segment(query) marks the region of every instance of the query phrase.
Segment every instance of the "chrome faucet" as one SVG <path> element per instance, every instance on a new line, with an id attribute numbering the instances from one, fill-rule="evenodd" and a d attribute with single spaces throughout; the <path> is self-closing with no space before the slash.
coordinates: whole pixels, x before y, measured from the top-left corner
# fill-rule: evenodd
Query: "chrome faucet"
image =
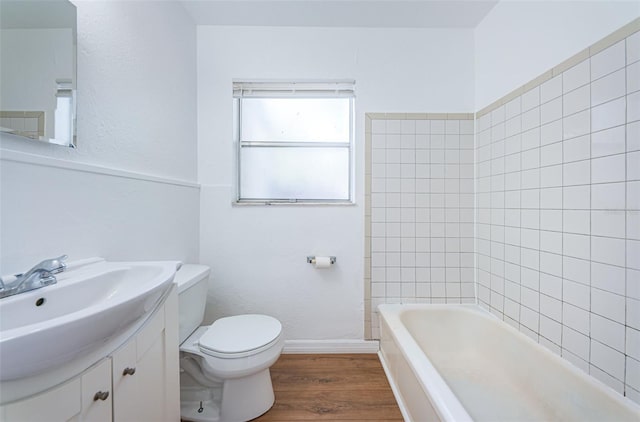
<path id="1" fill-rule="evenodd" d="M 4 284 L 0 279 L 0 298 L 14 295 L 54 284 L 57 282 L 55 275 L 65 270 L 66 268 L 65 260 L 67 259 L 67 255 L 63 255 L 59 257 L 45 260 L 36 265 L 24 274 L 16 274 L 16 279 L 9 284 Z"/>

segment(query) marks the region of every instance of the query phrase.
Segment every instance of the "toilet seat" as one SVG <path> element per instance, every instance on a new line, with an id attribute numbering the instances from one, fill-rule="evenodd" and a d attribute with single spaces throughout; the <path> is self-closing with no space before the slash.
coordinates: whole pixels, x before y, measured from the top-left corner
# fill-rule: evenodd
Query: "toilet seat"
<path id="1" fill-rule="evenodd" d="M 201 352 L 209 356 L 221 358 L 239 358 L 254 355 L 270 347 L 280 338 L 282 327 L 278 320 L 266 315 L 249 314 L 222 318 L 217 320 L 210 326 L 206 330 L 198 340 L 198 347 Z"/>

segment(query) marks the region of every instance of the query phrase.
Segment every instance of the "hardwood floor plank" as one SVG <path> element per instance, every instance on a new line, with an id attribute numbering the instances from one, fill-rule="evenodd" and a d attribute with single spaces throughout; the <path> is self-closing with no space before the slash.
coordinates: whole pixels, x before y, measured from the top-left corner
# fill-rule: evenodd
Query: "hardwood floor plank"
<path id="1" fill-rule="evenodd" d="M 324 420 L 333 422 L 344 421 L 354 422 L 361 421 L 402 421 L 402 417 L 377 355 L 371 354 L 338 354 L 334 355 L 284 355 L 270 368 L 276 399 L 273 409 L 254 421 L 264 422 Z"/>

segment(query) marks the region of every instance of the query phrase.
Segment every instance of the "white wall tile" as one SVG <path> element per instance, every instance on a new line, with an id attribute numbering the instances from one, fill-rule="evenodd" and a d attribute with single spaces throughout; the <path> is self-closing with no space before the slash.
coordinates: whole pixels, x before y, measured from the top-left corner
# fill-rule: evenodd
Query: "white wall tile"
<path id="1" fill-rule="evenodd" d="M 616 155 L 593 159 L 591 161 L 591 179 L 593 183 L 608 183 L 625 181 L 625 176 L 626 172 L 625 170 L 626 164 L 625 155 L 623 154 Z"/>
<path id="2" fill-rule="evenodd" d="M 404 120 L 402 121 L 401 122 L 401 128 L 400 132 L 403 134 L 415 134 L 416 132 L 416 121 L 414 120 Z"/>
<path id="3" fill-rule="evenodd" d="M 580 161 L 563 165 L 563 186 L 582 185 L 591 184 L 591 164 L 588 160 L 586 161 Z"/>
<path id="4" fill-rule="evenodd" d="M 562 188 L 546 188 L 540 190 L 540 208 L 555 209 L 562 209 Z M 519 194 L 519 192 L 514 192 L 513 195 Z"/>
<path id="5" fill-rule="evenodd" d="M 565 279 L 563 282 L 563 301 L 570 304 L 585 310 L 589 310 L 590 300 L 590 290 L 589 286 L 576 282 Z"/>
<path id="6" fill-rule="evenodd" d="M 563 144 L 560 142 L 554 144 L 548 145 L 541 147 L 540 152 L 540 166 L 546 166 L 553 165 L 562 163 L 563 151 Z"/>
<path id="7" fill-rule="evenodd" d="M 590 320 L 589 311 L 575 306 L 568 303 L 563 303 L 562 310 L 562 321 L 563 325 L 569 327 L 573 330 L 577 331 L 588 336 L 590 328 Z"/>
<path id="8" fill-rule="evenodd" d="M 640 90 L 640 63 L 636 62 L 626 67 L 626 92 L 631 93 Z"/>
<path id="9" fill-rule="evenodd" d="M 415 123 L 415 133 L 418 134 L 426 134 L 430 133 L 430 120 L 416 120 Z"/>
<path id="10" fill-rule="evenodd" d="M 640 390 L 640 361 L 634 359 L 627 356 L 626 361 L 626 377 L 625 377 L 627 384 L 636 389 L 636 390 Z"/>
<path id="11" fill-rule="evenodd" d="M 638 300 L 628 297 L 626 301 L 626 325 L 635 329 L 640 330 L 640 300 Z"/>
<path id="12" fill-rule="evenodd" d="M 459 123 L 460 130 L 460 134 L 465 135 L 472 135 L 474 132 L 474 121 L 472 120 L 460 120 Z"/>
<path id="13" fill-rule="evenodd" d="M 626 331 L 626 354 L 637 360 L 640 360 L 640 331 L 627 326 Z"/>
<path id="14" fill-rule="evenodd" d="M 591 354 L 590 358 L 593 365 L 619 380 L 623 380 L 625 375 L 625 355 L 597 341 L 593 340 L 591 342 Z"/>
<path id="15" fill-rule="evenodd" d="M 527 111 L 522 114 L 522 130 L 524 131 L 540 126 L 540 107 L 536 107 L 532 109 Z"/>
<path id="16" fill-rule="evenodd" d="M 564 325 L 562 333 L 562 347 L 582 359 L 587 360 L 589 359 L 589 353 L 590 345 L 589 338 L 585 335 L 565 326 Z"/>
<path id="17" fill-rule="evenodd" d="M 504 106 L 500 106 L 495 109 L 491 112 L 491 118 L 492 126 L 495 126 L 500 123 L 505 121 L 505 108 Z"/>
<path id="18" fill-rule="evenodd" d="M 624 238 L 626 233 L 625 222 L 625 211 L 601 210 L 593 210 L 591 213 L 591 234 L 599 236 L 607 236 L 611 237 Z"/>
<path id="19" fill-rule="evenodd" d="M 626 334 L 624 325 L 602 317 L 596 314 L 592 314 L 590 320 L 591 327 L 590 330 L 591 338 L 596 340 L 601 343 L 605 344 L 621 353 L 625 353 L 625 338 Z"/>
<path id="20" fill-rule="evenodd" d="M 563 219 L 562 210 L 544 209 L 540 211 L 540 229 L 561 232 L 562 228 Z"/>
<path id="21" fill-rule="evenodd" d="M 627 112 L 627 122 L 631 122 L 635 121 L 640 120 L 640 90 L 626 96 L 626 100 Z"/>
<path id="22" fill-rule="evenodd" d="M 542 125 L 540 128 L 540 141 L 541 145 L 545 145 L 557 142 L 563 140 L 563 131 L 562 127 L 563 121 L 561 119 Z"/>
<path id="23" fill-rule="evenodd" d="M 520 312 L 520 323 L 527 328 L 534 332 L 538 332 L 539 328 L 539 313 L 524 306 L 522 306 Z"/>
<path id="24" fill-rule="evenodd" d="M 431 120 L 431 133 L 434 134 L 444 134 L 445 132 L 445 121 L 443 120 Z"/>
<path id="25" fill-rule="evenodd" d="M 540 231 L 540 242 L 542 251 L 540 253 L 540 268 L 543 272 L 560 277 L 562 276 L 562 233 L 558 232 L 546 231 Z"/>
<path id="26" fill-rule="evenodd" d="M 563 213 L 563 230 L 565 233 L 590 234 L 591 219 L 590 211 L 586 210 L 580 210 L 564 209 L 562 213 Z"/>
<path id="27" fill-rule="evenodd" d="M 626 145 L 625 134 L 625 126 L 619 126 L 612 128 L 591 134 L 591 151 L 592 157 L 596 157 L 617 154 L 625 152 Z"/>
<path id="28" fill-rule="evenodd" d="M 589 260 L 590 258 L 590 246 L 589 237 L 584 235 L 564 233 L 563 236 L 563 254 L 571 257 Z"/>
<path id="29" fill-rule="evenodd" d="M 626 195 L 627 209 L 640 210 L 640 181 L 626 182 Z"/>
<path id="30" fill-rule="evenodd" d="M 591 185 L 591 208 L 596 209 L 625 209 L 625 183 L 610 183 L 606 184 Z"/>
<path id="31" fill-rule="evenodd" d="M 387 120 L 386 122 L 386 126 L 385 133 L 390 134 L 400 134 L 401 132 L 401 125 L 402 121 L 400 120 Z"/>
<path id="32" fill-rule="evenodd" d="M 562 320 L 562 302 L 554 297 L 548 296 L 544 294 L 540 294 L 540 313 L 545 316 L 559 322 L 563 321 Z"/>
<path id="33" fill-rule="evenodd" d="M 591 85 L 591 105 L 595 106 L 620 97 L 624 96 L 626 92 L 626 69 L 624 68 L 617 71 L 592 82 Z"/>
<path id="34" fill-rule="evenodd" d="M 543 104 L 540 108 L 540 124 L 545 124 L 562 118 L 563 113 L 563 109 L 562 96 Z M 523 121 L 525 117 L 523 114 Z M 523 124 L 524 127 L 524 121 Z"/>
<path id="35" fill-rule="evenodd" d="M 590 209 L 590 194 L 591 186 L 571 186 L 569 187 L 564 187 L 562 191 L 563 193 L 563 208 L 572 209 Z M 590 169 L 590 166 L 582 168 L 585 170 Z"/>
<path id="36" fill-rule="evenodd" d="M 379 119 L 376 119 L 372 120 L 372 125 L 371 129 L 373 134 L 379 133 L 384 134 L 386 133 L 386 120 Z"/>
<path id="37" fill-rule="evenodd" d="M 563 277 L 574 281 L 578 281 L 587 285 L 590 281 L 590 272 L 589 261 L 574 258 L 566 256 L 563 256 Z"/>
<path id="38" fill-rule="evenodd" d="M 591 117 L 590 110 L 586 110 L 563 118 L 563 139 L 568 139 L 588 134 L 591 129 Z"/>
<path id="39" fill-rule="evenodd" d="M 591 262 L 591 286 L 603 290 L 625 296 L 625 274 L 626 272 L 624 268 L 611 265 L 594 262 Z"/>
<path id="40" fill-rule="evenodd" d="M 626 266 L 633 269 L 640 270 L 640 241 L 633 240 L 627 239 L 626 244 Z"/>
<path id="41" fill-rule="evenodd" d="M 540 315 L 540 334 L 546 338 L 550 340 L 556 344 L 561 344 L 562 325 L 558 322 L 543 315 Z"/>
<path id="42" fill-rule="evenodd" d="M 543 104 L 558 97 L 562 96 L 562 75 L 558 75 L 540 85 L 540 102 Z"/>
<path id="43" fill-rule="evenodd" d="M 591 288 L 591 311 L 594 313 L 612 320 L 621 324 L 625 324 L 625 297 L 620 295 L 594 288 Z"/>
<path id="44" fill-rule="evenodd" d="M 637 152 L 632 152 L 628 153 L 626 158 L 627 160 L 627 180 L 640 180 L 640 151 L 635 151 Z"/>
<path id="45" fill-rule="evenodd" d="M 591 236 L 591 259 L 597 262 L 614 265 L 625 266 L 625 241 L 622 239 L 606 238 L 608 237 Z"/>
<path id="46" fill-rule="evenodd" d="M 626 63 L 626 56 L 625 41 L 623 40 L 591 57 L 591 79 L 592 81 L 597 79 L 624 67 Z"/>
<path id="47" fill-rule="evenodd" d="M 563 81 L 563 92 L 567 93 L 577 88 L 585 85 L 590 82 L 590 60 L 588 59 L 584 61 L 562 73 Z"/>
<path id="48" fill-rule="evenodd" d="M 522 95 L 521 100 L 521 110 L 523 113 L 531 109 L 540 105 L 540 91 L 539 86 L 528 91 Z"/>
<path id="49" fill-rule="evenodd" d="M 627 65 L 634 62 L 640 60 L 640 32 L 637 32 L 627 37 L 626 42 L 626 57 Z"/>
<path id="50" fill-rule="evenodd" d="M 566 116 L 588 109 L 591 105 L 590 92 L 590 85 L 585 85 L 573 91 L 569 92 L 563 96 L 563 115 Z"/>
<path id="51" fill-rule="evenodd" d="M 591 144 L 590 135 L 585 135 L 580 137 L 569 139 L 563 142 L 563 161 L 566 162 L 580 161 L 581 160 L 589 159 L 591 155 Z"/>
<path id="52" fill-rule="evenodd" d="M 510 119 L 521 114 L 521 98 L 520 96 L 508 102 L 505 106 L 505 119 Z"/>
<path id="53" fill-rule="evenodd" d="M 591 108 L 591 130 L 595 132 L 616 126 L 625 124 L 625 117 L 626 105 L 625 98 L 620 98 Z"/>

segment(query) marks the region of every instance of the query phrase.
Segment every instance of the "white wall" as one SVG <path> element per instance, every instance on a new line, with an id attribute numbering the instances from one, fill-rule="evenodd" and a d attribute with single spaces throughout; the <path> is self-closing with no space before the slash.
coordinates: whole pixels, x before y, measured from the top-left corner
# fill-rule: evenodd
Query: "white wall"
<path id="1" fill-rule="evenodd" d="M 78 15 L 78 149 L 71 149 L 3 136 L 0 145 L 3 150 L 1 165 L 1 232 L 0 274 L 24 270 L 39 259 L 67 252 L 72 260 L 97 255 L 112 259 L 180 259 L 191 262 L 198 260 L 199 192 L 196 182 L 196 29 L 180 5 L 170 2 L 130 2 L 76 1 Z M 114 169 L 186 181 L 191 183 L 154 182 L 112 175 Z M 38 164 L 38 158 L 56 158 L 55 167 Z M 36 155 L 35 160 L 12 160 L 21 153 Z"/>
<path id="2" fill-rule="evenodd" d="M 479 110 L 526 83 L 611 33 L 636 18 L 640 16 L 640 2 L 634 1 L 500 1 L 475 29 L 475 108 Z"/>
<path id="3" fill-rule="evenodd" d="M 364 112 L 473 112 L 473 31 L 397 29 L 223 27 L 200 26 L 198 30 L 198 112 L 199 180 L 202 184 L 201 209 L 201 262 L 211 266 L 213 275 L 206 318 L 210 320 L 223 315 L 245 312 L 261 312 L 273 315 L 283 322 L 287 339 L 358 339 L 363 337 L 364 195 Z M 234 147 L 232 133 L 232 79 L 356 79 L 356 206 L 259 206 L 231 207 L 234 196 Z M 304 257 L 315 254 L 337 256 L 337 265 L 328 270 L 314 270 Z"/>

